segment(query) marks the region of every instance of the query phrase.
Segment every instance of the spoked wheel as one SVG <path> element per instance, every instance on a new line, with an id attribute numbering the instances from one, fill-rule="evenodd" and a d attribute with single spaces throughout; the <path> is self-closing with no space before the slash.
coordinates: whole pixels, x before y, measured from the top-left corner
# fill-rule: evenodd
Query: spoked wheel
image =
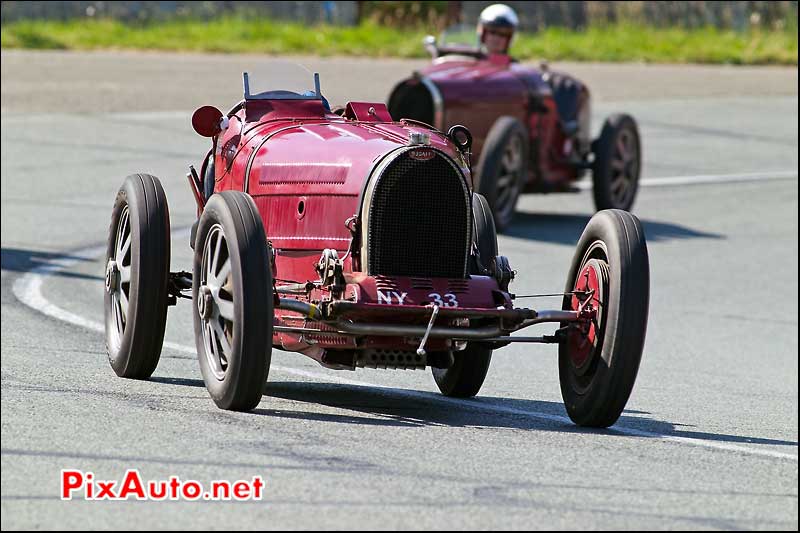
<path id="1" fill-rule="evenodd" d="M 131 245 L 130 218 L 129 205 L 124 205 L 119 217 L 113 251 L 107 261 L 105 277 L 105 288 L 111 299 L 111 320 L 112 326 L 109 332 L 111 345 L 118 349 L 123 338 L 128 314 L 131 272 Z"/>
<path id="2" fill-rule="evenodd" d="M 607 427 L 616 422 L 623 410 L 632 390 L 640 362 L 645 338 L 649 301 L 649 260 L 643 229 L 635 215 L 619 210 L 606 210 L 598 213 L 591 219 L 579 241 L 568 278 L 562 308 L 566 310 L 593 310 L 594 319 L 573 323 L 561 323 L 567 337 L 559 344 L 559 373 L 562 395 L 569 417 L 580 426 Z"/>
<path id="3" fill-rule="evenodd" d="M 128 177 L 119 191 L 113 209 L 106 256 L 104 305 L 106 344 L 110 363 L 116 374 L 122 377 L 144 379 L 150 376 L 158 364 L 165 330 L 168 298 L 167 288 L 170 258 L 169 214 L 165 195 L 159 179 L 145 174 L 136 174 Z"/>
<path id="4" fill-rule="evenodd" d="M 526 128 L 516 118 L 505 116 L 499 118 L 492 127 L 484 144 L 478 168 L 479 184 L 478 191 L 486 198 L 493 214 L 495 225 L 498 231 L 504 231 L 512 221 L 519 196 L 527 178 L 528 162 L 528 137 Z"/>
<path id="5" fill-rule="evenodd" d="M 499 216 L 511 219 L 521 187 L 521 174 L 523 163 L 523 139 L 521 135 L 512 135 L 508 143 L 505 147 L 500 163 L 500 173 L 496 182 L 496 190 L 495 203 Z"/>
<path id="6" fill-rule="evenodd" d="M 493 350 L 485 345 L 477 342 L 470 342 L 464 350 L 453 352 L 453 364 L 448 368 L 431 367 L 433 376 L 442 394 L 453 397 L 472 397 L 478 393 L 487 375 L 491 360 Z M 497 238 L 491 211 L 486 200 L 482 195 L 475 193 L 472 198 L 474 247 L 478 254 L 470 257 L 470 274 L 487 275 L 487 270 L 498 254 Z"/>
<path id="7" fill-rule="evenodd" d="M 245 411 L 255 408 L 260 401 L 267 377 L 271 356 L 273 313 L 272 279 L 265 234 L 260 216 L 251 197 L 238 191 L 226 191 L 212 196 L 205 208 L 199 222 L 195 245 L 193 288 L 195 338 L 202 375 L 210 396 L 220 408 Z"/>
<path id="8" fill-rule="evenodd" d="M 210 230 L 205 245 L 202 258 L 200 283 L 197 302 L 197 311 L 202 321 L 202 333 L 204 350 L 210 372 L 219 380 L 223 379 L 228 366 L 228 359 L 231 355 L 234 323 L 231 264 L 227 242 L 221 225 L 215 224 Z"/>
<path id="9" fill-rule="evenodd" d="M 597 210 L 610 209 L 631 210 L 638 188 L 641 169 L 641 147 L 637 124 L 630 115 L 619 114 L 609 117 L 604 124 L 600 137 L 594 142 L 595 159 L 593 173 L 594 198 Z"/>

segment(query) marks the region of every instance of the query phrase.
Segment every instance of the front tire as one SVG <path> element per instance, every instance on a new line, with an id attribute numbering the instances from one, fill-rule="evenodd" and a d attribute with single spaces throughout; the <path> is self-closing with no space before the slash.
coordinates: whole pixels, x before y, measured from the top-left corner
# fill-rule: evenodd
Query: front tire
<path id="1" fill-rule="evenodd" d="M 445 396 L 466 398 L 477 395 L 487 375 L 491 360 L 493 350 L 480 343 L 470 342 L 464 350 L 453 353 L 453 364 L 448 368 L 431 367 L 433 376 L 439 389 Z M 473 251 L 479 252 L 470 256 L 470 273 L 474 275 L 488 275 L 487 270 L 498 254 L 497 236 L 491 211 L 487 201 L 482 195 L 475 193 L 472 201 L 473 217 Z"/>
<path id="2" fill-rule="evenodd" d="M 113 209 L 107 245 L 104 306 L 106 343 L 109 361 L 116 374 L 124 378 L 147 379 L 152 375 L 159 361 L 165 331 L 168 300 L 168 284 L 170 260 L 170 222 L 166 197 L 159 179 L 146 173 L 127 176 L 117 195 Z"/>
<path id="3" fill-rule="evenodd" d="M 633 387 L 641 359 L 646 333 L 649 303 L 649 260 L 643 229 L 638 219 L 627 211 L 607 210 L 598 213 L 590 220 L 579 241 L 567 280 L 565 293 L 576 291 L 593 291 L 590 302 L 597 310 L 597 316 L 592 322 L 561 324 L 562 328 L 567 327 L 566 338 L 559 344 L 559 375 L 561 392 L 568 415 L 577 425 L 593 427 L 607 427 L 615 423 L 624 409 Z M 577 310 L 581 302 L 577 296 L 569 294 L 564 297 L 562 310 Z"/>
<path id="4" fill-rule="evenodd" d="M 486 198 L 493 214 L 496 228 L 500 233 L 507 229 L 513 218 L 520 193 L 525 185 L 528 175 L 528 134 L 526 128 L 517 118 L 504 116 L 497 119 L 490 130 L 482 149 L 478 169 L 478 192 Z"/>
<path id="5" fill-rule="evenodd" d="M 211 196 L 200 219 L 196 236 L 193 274 L 194 330 L 201 371 L 207 390 L 218 407 L 228 410 L 247 411 L 256 407 L 261 400 L 271 360 L 273 313 L 272 277 L 265 234 L 261 219 L 254 202 L 249 195 L 236 191 L 226 191 Z"/>

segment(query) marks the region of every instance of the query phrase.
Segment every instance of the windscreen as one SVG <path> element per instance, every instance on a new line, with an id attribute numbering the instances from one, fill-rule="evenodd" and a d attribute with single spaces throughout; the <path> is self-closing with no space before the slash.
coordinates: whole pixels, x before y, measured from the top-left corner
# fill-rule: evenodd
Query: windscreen
<path id="1" fill-rule="evenodd" d="M 301 64 L 280 60 L 271 60 L 264 67 L 253 69 L 246 73 L 244 77 L 245 93 L 245 99 L 319 99 L 318 88 L 314 73 Z"/>
<path id="2" fill-rule="evenodd" d="M 479 39 L 474 25 L 462 24 L 447 27 L 441 34 L 437 44 L 438 48 L 470 48 L 475 50 L 479 50 Z"/>

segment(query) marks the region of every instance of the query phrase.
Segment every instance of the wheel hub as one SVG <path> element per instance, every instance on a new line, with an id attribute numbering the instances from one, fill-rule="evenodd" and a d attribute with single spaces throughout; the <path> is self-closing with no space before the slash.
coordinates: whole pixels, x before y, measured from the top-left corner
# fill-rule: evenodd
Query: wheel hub
<path id="1" fill-rule="evenodd" d="M 201 318 L 207 320 L 211 318 L 213 314 L 214 305 L 212 291 L 207 285 L 204 285 L 199 288 L 198 299 L 198 311 Z"/>
<path id="2" fill-rule="evenodd" d="M 120 270 L 118 264 L 113 260 L 109 260 L 107 266 L 105 276 L 105 287 L 107 292 L 112 293 L 120 289 Z"/>
<path id="3" fill-rule="evenodd" d="M 596 354 L 596 349 L 599 344 L 599 332 L 600 309 L 604 292 L 604 284 L 608 280 L 607 265 L 593 258 L 587 262 L 580 272 L 576 280 L 574 290 L 576 294 L 572 296 L 572 310 L 586 310 L 591 306 L 595 311 L 595 318 L 577 322 L 568 334 L 568 341 L 570 349 L 570 357 L 573 365 L 579 374 L 587 369 L 590 363 Z"/>

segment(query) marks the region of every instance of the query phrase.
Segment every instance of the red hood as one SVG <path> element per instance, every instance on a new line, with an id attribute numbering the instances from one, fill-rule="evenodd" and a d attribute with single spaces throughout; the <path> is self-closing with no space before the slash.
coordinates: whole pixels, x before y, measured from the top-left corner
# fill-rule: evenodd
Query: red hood
<path id="1" fill-rule="evenodd" d="M 461 157 L 452 142 L 440 133 L 421 126 L 404 125 L 400 123 L 362 122 L 349 121 L 329 115 L 325 121 L 291 122 L 277 121 L 258 129 L 252 139 L 268 137 L 261 145 L 253 161 L 250 172 L 250 194 L 257 195 L 261 186 L 268 188 L 270 194 L 280 193 L 282 189 L 293 193 L 301 183 L 305 194 L 316 194 L 359 195 L 367 177 L 376 163 L 386 154 L 398 148 L 408 145 L 409 133 L 414 132 L 424 132 L 430 134 L 430 147 L 440 150 L 460 163 Z"/>
<path id="2" fill-rule="evenodd" d="M 486 60 L 463 59 L 465 60 L 451 60 L 433 64 L 420 71 L 421 74 L 427 76 L 435 82 L 440 82 L 445 80 L 472 81 L 493 78 L 514 77 L 508 64 L 500 64 Z"/>

